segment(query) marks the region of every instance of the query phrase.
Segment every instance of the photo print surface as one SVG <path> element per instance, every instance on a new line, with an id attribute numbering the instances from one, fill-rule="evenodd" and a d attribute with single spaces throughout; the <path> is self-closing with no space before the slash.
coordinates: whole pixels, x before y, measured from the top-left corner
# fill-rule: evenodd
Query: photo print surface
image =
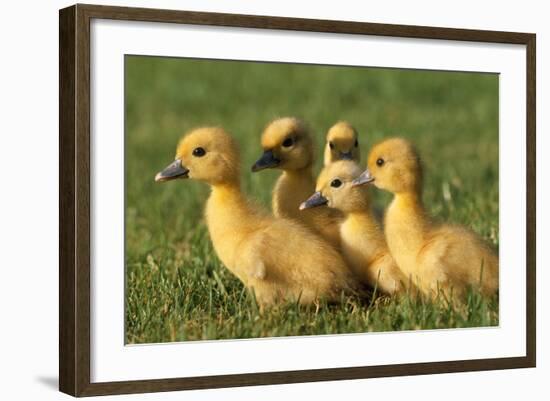
<path id="1" fill-rule="evenodd" d="M 498 326 L 499 166 L 499 74 L 154 57 L 126 55 L 125 60 L 125 340 L 128 344 L 453 328 Z"/>

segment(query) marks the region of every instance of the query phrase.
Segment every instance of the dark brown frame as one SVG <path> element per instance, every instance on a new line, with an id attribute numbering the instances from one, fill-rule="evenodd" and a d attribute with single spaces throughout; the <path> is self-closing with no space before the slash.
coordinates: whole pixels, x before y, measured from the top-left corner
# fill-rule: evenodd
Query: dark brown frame
<path id="1" fill-rule="evenodd" d="M 352 22 L 227 14 L 88 5 L 79 4 L 60 10 L 59 18 L 60 95 L 59 112 L 60 131 L 59 212 L 60 235 L 59 338 L 59 390 L 74 396 L 82 396 L 227 387 L 381 377 L 534 367 L 536 363 L 536 268 L 535 264 L 536 216 L 536 149 L 535 121 L 536 117 L 536 38 L 535 34 Z M 518 357 L 374 366 L 274 372 L 150 380 L 90 383 L 90 102 L 90 22 L 92 18 L 219 26 L 353 34 L 518 44 L 527 46 L 527 88 L 527 183 L 526 334 L 526 356 Z"/>

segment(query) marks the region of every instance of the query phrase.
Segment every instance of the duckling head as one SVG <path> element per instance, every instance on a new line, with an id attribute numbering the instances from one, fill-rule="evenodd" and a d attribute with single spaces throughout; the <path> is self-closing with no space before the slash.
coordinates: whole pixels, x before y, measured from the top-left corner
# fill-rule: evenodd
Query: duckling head
<path id="1" fill-rule="evenodd" d="M 377 187 L 393 193 L 400 193 L 409 192 L 420 193 L 422 186 L 422 168 L 418 154 L 411 142 L 402 138 L 393 138 L 384 141 L 374 146 L 369 155 L 367 165 L 367 170 L 362 173 L 358 178 L 354 180 L 354 185 L 361 185 L 372 182 Z"/>
<path id="2" fill-rule="evenodd" d="M 162 182 L 180 178 L 190 178 L 207 182 L 212 185 L 231 183 L 239 183 L 239 154 L 237 144 L 229 134 L 220 127 L 203 127 L 194 130 L 183 136 L 177 147 L 175 159 L 170 165 L 156 175 L 155 181 Z"/>
<path id="3" fill-rule="evenodd" d="M 316 186 L 316 192 L 308 199 L 300 205 L 300 210 L 323 205 L 340 210 L 345 213 L 350 213 L 367 210 L 370 200 L 368 190 L 368 186 L 354 186 L 352 181 L 360 175 L 362 170 L 358 164 L 352 161 L 342 160 L 330 164 L 322 170 L 318 178 Z"/>
<path id="4" fill-rule="evenodd" d="M 285 170 L 299 170 L 310 166 L 313 162 L 313 142 L 307 126 L 302 120 L 292 117 L 286 117 L 277 119 L 268 124 L 262 135 L 261 144 L 264 152 L 252 167 L 252 171 L 255 172 L 268 168 L 277 168 Z"/>
<path id="5" fill-rule="evenodd" d="M 327 133 L 324 158 L 324 162 L 325 166 L 338 160 L 352 160 L 358 162 L 360 161 L 360 150 L 358 140 L 358 134 L 354 127 L 346 121 L 340 121 L 331 127 Z"/>

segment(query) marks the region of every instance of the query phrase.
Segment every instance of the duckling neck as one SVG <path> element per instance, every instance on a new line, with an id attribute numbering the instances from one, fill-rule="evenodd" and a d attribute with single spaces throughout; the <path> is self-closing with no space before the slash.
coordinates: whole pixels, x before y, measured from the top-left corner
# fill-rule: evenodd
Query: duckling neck
<path id="1" fill-rule="evenodd" d="M 310 181 L 314 181 L 313 176 L 312 169 L 311 165 L 308 165 L 303 168 L 299 169 L 288 170 L 284 170 L 280 178 L 284 178 L 290 181 L 294 180 L 297 181 L 302 181 L 306 180 Z"/>
<path id="2" fill-rule="evenodd" d="M 298 170 L 284 170 L 275 185 L 273 192 L 272 205 L 274 214 L 278 217 L 284 217 L 297 219 L 301 218 L 299 209 L 299 205 L 309 197 L 314 190 L 315 184 L 312 172 L 311 165 Z"/>
<path id="3" fill-rule="evenodd" d="M 421 199 L 421 195 L 415 192 L 404 192 L 402 193 L 396 193 L 390 207 L 394 207 L 406 211 L 408 211 L 415 215 L 415 216 L 424 215 L 424 207 Z"/>
<path id="4" fill-rule="evenodd" d="M 385 219 L 385 230 L 387 243 L 392 254 L 400 266 L 408 264 L 409 256 L 414 255 L 422 245 L 429 223 L 419 194 L 411 192 L 409 193 L 399 193 L 395 195 L 393 200 L 388 208 Z"/>
<path id="5" fill-rule="evenodd" d="M 238 245 L 246 235 L 255 229 L 261 223 L 261 219 L 257 210 L 250 204 L 242 193 L 238 183 L 233 183 L 224 185 L 216 185 L 212 187 L 212 191 L 206 205 L 205 214 L 206 221 L 211 240 L 216 252 L 224 264 L 228 267 L 234 266 L 235 255 L 234 253 Z"/>
<path id="6" fill-rule="evenodd" d="M 220 226 L 221 222 L 227 223 L 224 225 L 230 225 L 230 223 L 240 222 L 239 226 L 248 221 L 250 215 L 255 213 L 245 197 L 242 193 L 239 183 L 233 183 L 231 184 L 216 185 L 212 186 L 212 191 L 207 203 L 206 212 L 207 223 L 209 226 Z"/>
<path id="7" fill-rule="evenodd" d="M 359 225 L 366 228 L 370 230 L 379 230 L 380 228 L 373 214 L 369 211 L 353 211 L 355 212 L 350 212 L 346 214 L 345 219 L 345 223 Z"/>
<path id="8" fill-rule="evenodd" d="M 347 214 L 344 221 L 341 226 L 342 242 L 353 246 L 354 249 L 361 249 L 362 254 L 367 264 L 370 264 L 379 254 L 387 250 L 382 230 L 377 221 L 373 213 L 369 211 L 352 212 Z"/>
<path id="9" fill-rule="evenodd" d="M 236 182 L 232 182 L 234 183 L 229 183 L 212 185 L 211 190 L 212 188 L 211 196 L 221 197 L 238 198 L 242 198 L 240 183 Z"/>

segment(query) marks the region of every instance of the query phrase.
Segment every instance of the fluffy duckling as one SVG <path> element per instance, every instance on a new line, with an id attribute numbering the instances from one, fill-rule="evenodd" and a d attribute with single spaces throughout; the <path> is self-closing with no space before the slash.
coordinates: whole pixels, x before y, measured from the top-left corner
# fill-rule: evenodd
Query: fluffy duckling
<path id="1" fill-rule="evenodd" d="M 303 121 L 292 117 L 286 117 L 277 119 L 268 124 L 262 135 L 261 142 L 264 153 L 252 167 L 253 173 L 268 168 L 275 168 L 283 170 L 274 187 L 272 197 L 272 208 L 275 216 L 289 218 L 299 221 L 320 234 L 335 247 L 339 247 L 340 242 L 338 225 L 342 217 L 339 212 L 329 209 L 314 209 L 303 212 L 298 211 L 300 204 L 307 199 L 314 190 L 315 183 L 312 171 L 312 167 L 314 160 L 313 142 L 308 128 Z"/>
<path id="2" fill-rule="evenodd" d="M 311 304 L 321 297 L 330 301 L 337 300 L 342 292 L 354 287 L 354 278 L 340 255 L 322 238 L 301 225 L 289 219 L 279 219 L 265 213 L 250 203 L 240 189 L 238 148 L 232 137 L 221 128 L 206 127 L 193 130 L 182 138 L 177 148 L 175 161 L 155 176 L 155 181 L 166 181 L 178 178 L 188 178 L 204 181 L 210 185 L 212 190 L 206 205 L 205 214 L 207 227 L 216 253 L 225 266 L 253 291 L 261 307 L 283 300 L 298 300 L 303 304 Z"/>
<path id="3" fill-rule="evenodd" d="M 335 208 L 344 213 L 344 219 L 340 227 L 341 241 L 341 246 L 344 257 L 357 276 L 366 284 L 372 287 L 376 286 L 382 293 L 393 294 L 404 290 L 407 283 L 407 279 L 392 258 L 385 241 L 383 232 L 371 207 L 369 188 L 365 186 L 353 187 L 351 182 L 361 174 L 361 168 L 353 161 L 336 161 L 323 169 L 317 180 L 316 192 L 300 206 L 301 210 L 317 206 L 326 205 L 331 208 Z"/>
<path id="4" fill-rule="evenodd" d="M 340 121 L 331 127 L 327 133 L 324 157 L 324 166 L 328 166 L 329 164 L 339 160 L 352 160 L 358 163 L 360 162 L 360 149 L 358 139 L 358 133 L 352 125 L 345 121 Z M 375 217 L 381 222 L 383 218 L 383 209 L 375 206 L 374 211 Z"/>
<path id="5" fill-rule="evenodd" d="M 472 231 L 460 226 L 444 224 L 435 224 L 427 215 L 422 202 L 422 169 L 418 153 L 409 141 L 399 138 L 393 138 L 376 145 L 370 153 L 366 170 L 354 182 L 354 186 L 372 182 L 376 187 L 393 193 L 394 197 L 386 212 L 385 223 L 385 235 L 391 253 L 401 270 L 427 295 L 433 296 L 440 290 L 447 296 L 454 294 L 461 298 L 469 286 L 479 288 L 484 295 L 494 294 L 498 290 L 499 280 L 499 258 L 490 247 Z"/>
<path id="6" fill-rule="evenodd" d="M 331 127 L 327 133 L 324 155 L 324 165 L 326 166 L 338 160 L 352 160 L 358 162 L 360 161 L 360 151 L 357 132 L 353 126 L 345 121 L 340 121 Z"/>

